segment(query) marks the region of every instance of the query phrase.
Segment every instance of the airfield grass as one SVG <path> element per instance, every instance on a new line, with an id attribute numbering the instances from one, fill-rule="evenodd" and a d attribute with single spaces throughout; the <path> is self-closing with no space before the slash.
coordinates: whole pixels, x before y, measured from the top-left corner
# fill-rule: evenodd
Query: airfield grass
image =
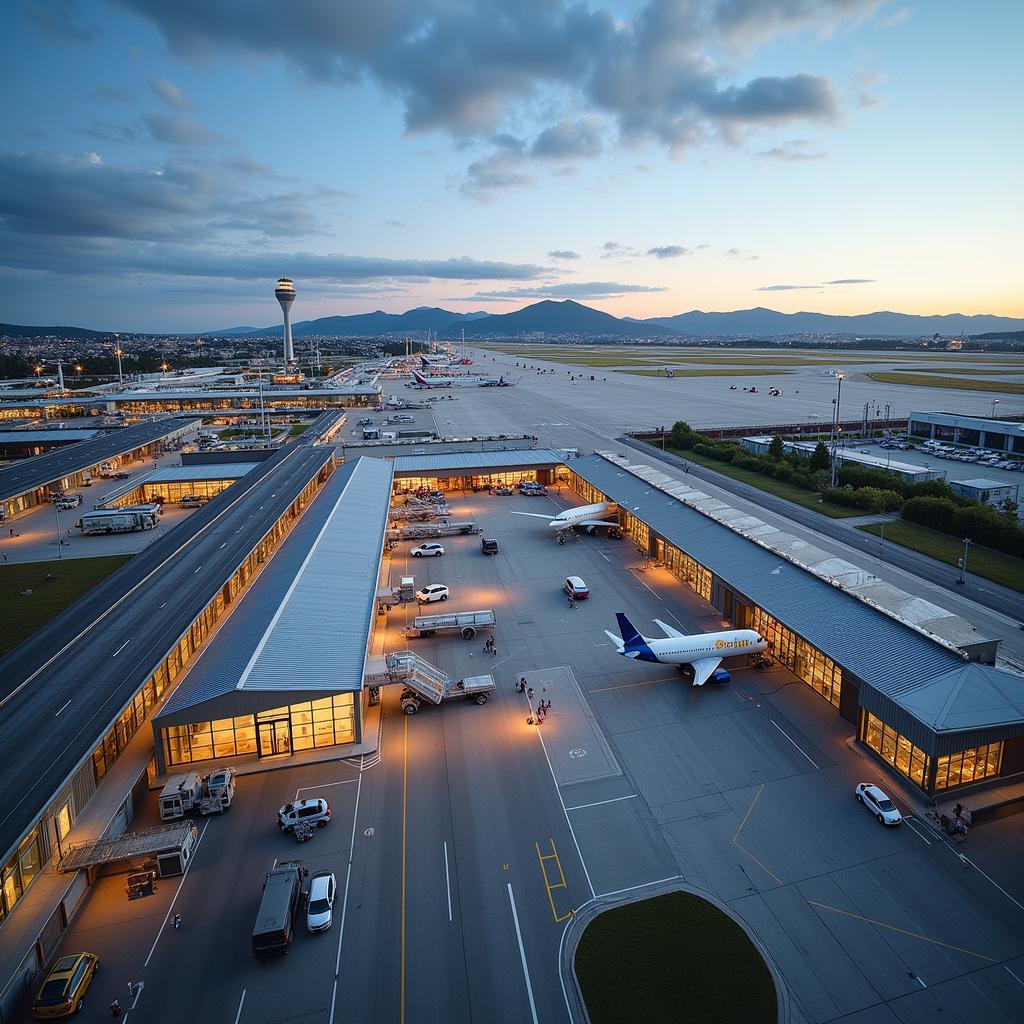
<path id="1" fill-rule="evenodd" d="M 302 435 L 309 427 L 312 421 L 306 421 L 293 424 L 289 431 L 288 436 L 291 437 L 296 437 Z"/>
<path id="2" fill-rule="evenodd" d="M 34 632 L 129 560 L 130 555 L 107 556 L 0 565 L 0 656 L 6 654 Z M 46 573 L 56 573 L 57 580 L 46 581 Z M 22 597 L 21 593 L 29 588 L 34 592 L 30 596 Z"/>
<path id="3" fill-rule="evenodd" d="M 884 543 L 894 543 L 926 555 L 948 564 L 958 571 L 958 560 L 963 556 L 963 540 L 912 523 L 895 521 L 884 524 Z M 1024 594 L 1024 560 L 972 543 L 969 548 L 967 576 L 979 576 Z M 862 531 L 881 537 L 883 524 L 871 524 L 858 527 Z"/>
<path id="4" fill-rule="evenodd" d="M 592 1024 L 619 1024 L 626 1021 L 642 1021 L 646 1024 L 677 1024 L 681 1021 L 701 1021 L 719 1024 L 775 1024 L 778 1012 L 774 981 L 759 952 L 739 924 L 707 901 L 691 893 L 674 892 L 600 913 L 585 929 L 576 953 L 574 967 Z"/>
<path id="5" fill-rule="evenodd" d="M 669 447 L 667 450 L 680 457 L 766 492 L 770 493 L 804 507 L 832 518 L 848 518 L 862 515 L 864 511 L 823 501 L 816 492 L 808 491 L 789 483 L 764 476 L 751 470 L 744 469 L 688 450 L 680 450 Z M 661 446 L 655 442 L 650 442 L 655 449 Z"/>
<path id="6" fill-rule="evenodd" d="M 945 366 L 941 367 L 930 367 L 918 366 L 907 372 L 928 373 L 952 373 L 979 376 L 980 375 L 1004 375 L 1019 373 L 1024 373 L 1024 362 L 1009 363 L 1000 368 L 960 367 Z"/>
<path id="7" fill-rule="evenodd" d="M 1004 394 L 1024 395 L 1024 382 L 963 379 L 959 377 L 947 377 L 926 375 L 913 372 L 873 372 L 868 374 L 869 378 L 877 382 L 924 387 L 940 388 Z"/>

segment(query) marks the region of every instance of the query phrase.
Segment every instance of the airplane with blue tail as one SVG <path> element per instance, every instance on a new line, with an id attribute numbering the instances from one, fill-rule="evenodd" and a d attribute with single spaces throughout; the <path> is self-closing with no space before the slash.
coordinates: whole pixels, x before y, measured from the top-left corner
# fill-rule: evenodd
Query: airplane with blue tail
<path id="1" fill-rule="evenodd" d="M 616 613 L 620 636 L 605 629 L 606 634 L 615 645 L 619 654 L 630 659 L 654 663 L 690 666 L 693 672 L 693 685 L 702 686 L 710 679 L 728 680 L 718 668 L 724 658 L 755 654 L 765 651 L 770 644 L 755 630 L 742 629 L 693 635 L 686 635 L 661 620 L 653 620 L 667 635 L 663 638 L 650 638 L 642 635 L 624 613 Z"/>

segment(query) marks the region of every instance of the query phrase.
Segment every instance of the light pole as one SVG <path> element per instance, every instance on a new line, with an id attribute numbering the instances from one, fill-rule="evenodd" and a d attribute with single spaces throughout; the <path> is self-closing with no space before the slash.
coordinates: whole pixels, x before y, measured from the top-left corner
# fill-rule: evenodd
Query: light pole
<path id="1" fill-rule="evenodd" d="M 836 460 L 836 452 L 838 440 L 840 413 L 841 389 L 844 376 L 842 373 L 837 373 L 836 377 L 838 384 L 834 412 L 831 467 L 831 486 L 835 488 L 837 471 Z"/>
<path id="2" fill-rule="evenodd" d="M 167 379 L 167 372 L 169 368 L 169 364 L 165 361 L 161 363 L 161 368 L 164 381 Z"/>
<path id="3" fill-rule="evenodd" d="M 123 376 L 122 361 L 123 351 L 118 343 L 115 349 L 115 353 L 117 360 L 119 384 L 123 386 Z"/>
<path id="4" fill-rule="evenodd" d="M 1000 399 L 994 398 L 991 403 L 991 418 L 995 420 L 995 409 L 996 405 L 1000 403 Z"/>
<path id="5" fill-rule="evenodd" d="M 61 534 L 61 528 L 58 505 L 55 500 L 54 504 L 54 508 L 56 520 L 56 528 L 59 558 L 63 560 L 63 542 Z"/>
<path id="6" fill-rule="evenodd" d="M 967 569 L 969 544 L 971 543 L 970 538 L 964 538 L 964 552 L 962 557 L 959 561 L 960 572 L 960 576 L 956 581 L 956 585 L 963 585 L 966 581 L 965 576 Z"/>

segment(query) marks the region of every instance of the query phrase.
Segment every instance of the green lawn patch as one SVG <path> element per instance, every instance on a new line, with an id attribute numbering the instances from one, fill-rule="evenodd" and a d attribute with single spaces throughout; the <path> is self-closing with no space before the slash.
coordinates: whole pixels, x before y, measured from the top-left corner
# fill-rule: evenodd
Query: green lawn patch
<path id="1" fill-rule="evenodd" d="M 737 922 L 707 901 L 691 893 L 674 892 L 600 913 L 586 928 L 575 956 L 575 969 L 592 1024 L 705 1022 L 709 1024 L 775 1024 L 779 1015 L 774 980 L 757 949 Z"/>
<path id="2" fill-rule="evenodd" d="M 6 654 L 30 635 L 125 563 L 132 555 L 107 556 L 0 565 L 0 655 Z M 56 573 L 57 580 L 46 581 L 47 573 Z M 21 593 L 29 588 L 34 592 L 30 596 L 22 597 Z"/>
<path id="3" fill-rule="evenodd" d="M 687 460 L 714 470 L 727 476 L 832 518 L 845 518 L 863 515 L 864 511 L 823 501 L 816 492 L 808 491 L 787 482 L 779 481 L 750 470 L 744 469 L 686 450 L 679 450 L 668 448 L 667 450 Z M 655 448 L 660 448 L 660 444 L 656 442 L 648 442 Z M 695 486 L 699 486 L 699 482 L 695 480 Z"/>
<path id="4" fill-rule="evenodd" d="M 1024 395 L 1024 382 L 964 379 L 960 377 L 946 377 L 910 372 L 873 372 L 868 374 L 871 379 L 880 382 L 898 384 L 994 393 Z"/>
<path id="5" fill-rule="evenodd" d="M 307 421 L 293 424 L 289 431 L 288 437 L 296 437 L 302 435 L 309 427 L 312 421 Z"/>
<path id="6" fill-rule="evenodd" d="M 896 521 L 884 524 L 884 542 L 898 544 L 946 563 L 957 569 L 959 560 L 963 554 L 963 540 L 913 523 Z M 1024 592 L 1024 560 L 972 543 L 969 548 L 967 576 L 979 576 L 1019 592 Z M 858 527 L 863 531 L 878 536 L 883 535 L 882 524 L 871 524 Z"/>

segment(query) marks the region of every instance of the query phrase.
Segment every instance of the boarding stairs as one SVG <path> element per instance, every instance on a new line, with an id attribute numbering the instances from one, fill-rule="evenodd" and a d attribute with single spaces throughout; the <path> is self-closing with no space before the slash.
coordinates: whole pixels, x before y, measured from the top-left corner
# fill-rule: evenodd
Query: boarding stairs
<path id="1" fill-rule="evenodd" d="M 383 658 L 375 658 L 368 662 L 364 685 L 374 687 L 392 684 L 403 684 L 431 703 L 439 705 L 452 684 L 452 677 L 412 651 L 406 650 L 386 654 Z"/>
<path id="2" fill-rule="evenodd" d="M 158 854 L 173 850 L 179 850 L 196 841 L 197 828 L 194 822 L 187 821 L 114 836 L 108 836 L 92 841 L 69 846 L 60 859 L 57 870 L 65 872 Z"/>

